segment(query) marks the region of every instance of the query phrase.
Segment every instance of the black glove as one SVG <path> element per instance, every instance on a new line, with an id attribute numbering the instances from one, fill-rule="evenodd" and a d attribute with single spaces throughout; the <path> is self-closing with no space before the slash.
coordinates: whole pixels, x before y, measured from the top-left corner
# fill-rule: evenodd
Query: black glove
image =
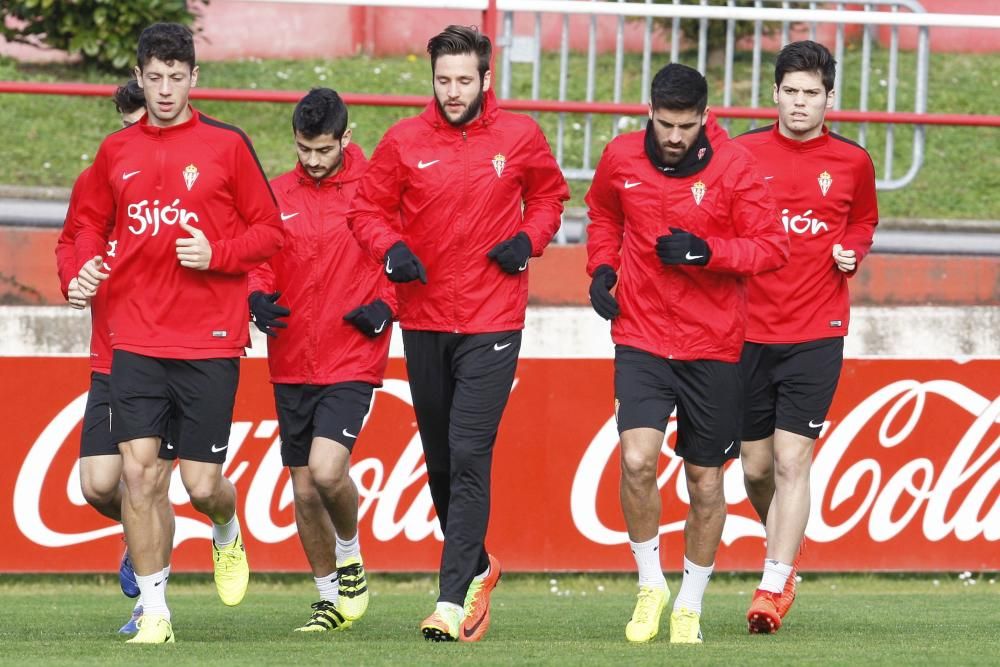
<path id="1" fill-rule="evenodd" d="M 404 283 L 419 279 L 423 284 L 427 284 L 426 270 L 421 262 L 412 252 L 403 241 L 398 241 L 387 250 L 385 257 L 385 273 L 390 281 Z"/>
<path id="2" fill-rule="evenodd" d="M 282 293 L 276 291 L 268 295 L 261 291 L 255 291 L 249 295 L 248 300 L 251 318 L 257 328 L 266 335 L 277 338 L 277 333 L 271 328 L 287 328 L 287 323 L 277 318 L 290 316 L 290 310 L 275 303 Z"/>
<path id="3" fill-rule="evenodd" d="M 531 242 L 526 232 L 519 232 L 515 236 L 496 245 L 487 253 L 487 257 L 495 261 L 503 271 L 509 274 L 516 274 L 525 270 L 532 252 Z"/>
<path id="4" fill-rule="evenodd" d="M 711 256 L 711 252 L 706 241 L 680 228 L 669 227 L 672 234 L 661 236 L 657 239 L 656 252 L 660 260 L 666 265 L 707 265 Z"/>
<path id="5" fill-rule="evenodd" d="M 611 320 L 618 316 L 620 311 L 619 306 L 615 298 L 611 295 L 610 290 L 616 283 L 618 278 L 616 273 L 609 265 L 601 265 L 594 272 L 589 292 L 592 306 L 596 313 L 606 320 Z"/>
<path id="6" fill-rule="evenodd" d="M 346 314 L 343 319 L 347 320 L 366 336 L 374 339 L 384 332 L 392 320 L 392 312 L 389 306 L 380 299 L 375 299 L 371 303 L 357 307 Z"/>

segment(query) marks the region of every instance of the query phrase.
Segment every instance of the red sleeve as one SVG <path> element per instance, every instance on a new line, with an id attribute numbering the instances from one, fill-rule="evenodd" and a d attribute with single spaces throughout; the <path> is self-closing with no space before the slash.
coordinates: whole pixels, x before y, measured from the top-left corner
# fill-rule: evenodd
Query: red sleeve
<path id="1" fill-rule="evenodd" d="M 525 232 L 531 242 L 533 256 L 537 257 L 542 255 L 544 249 L 551 241 L 560 227 L 564 201 L 568 200 L 570 195 L 566 182 L 541 129 L 536 126 L 529 164 L 525 174 L 525 186 L 523 191 L 524 209 L 521 231 Z"/>
<path id="2" fill-rule="evenodd" d="M 392 313 L 394 318 L 398 315 L 398 301 L 396 293 L 396 284 L 389 281 L 387 277 L 380 270 L 380 276 L 378 288 L 376 294 L 376 298 L 380 299 L 388 305 Z"/>
<path id="3" fill-rule="evenodd" d="M 76 272 L 88 261 L 97 256 L 103 256 L 106 249 L 107 239 L 114 225 L 116 206 L 108 172 L 110 159 L 106 140 L 99 149 L 87 178 L 80 185 L 79 196 L 73 208 L 73 222 L 72 226 L 75 230 L 75 268 Z"/>
<path id="4" fill-rule="evenodd" d="M 591 187 L 585 197 L 590 222 L 587 228 L 587 251 L 588 255 L 587 272 L 591 276 L 600 265 L 610 265 L 616 272 L 620 265 L 620 256 L 624 231 L 624 215 L 618 193 L 612 185 L 612 178 L 615 169 L 608 144 L 597 166 Z"/>
<path id="5" fill-rule="evenodd" d="M 258 265 L 249 271 L 248 278 L 248 295 L 258 291 L 268 293 L 274 292 L 275 276 L 274 272 L 269 262 L 265 262 Z"/>
<path id="6" fill-rule="evenodd" d="M 89 172 L 89 167 L 79 175 L 73 186 L 70 197 L 68 209 L 62 230 L 58 238 L 55 250 L 60 287 L 64 298 L 68 298 L 68 287 L 71 280 L 77 276 L 79 268 L 76 262 L 76 253 L 75 242 L 76 228 L 75 211 L 81 192 L 85 187 L 84 182 Z"/>
<path id="7" fill-rule="evenodd" d="M 231 274 L 243 274 L 258 266 L 279 251 L 283 243 L 283 228 L 276 202 L 248 138 L 237 144 L 234 160 L 233 196 L 237 211 L 249 228 L 235 238 L 215 240 L 211 243 L 212 253 L 209 270 Z"/>
<path id="8" fill-rule="evenodd" d="M 846 229 L 841 245 L 847 250 L 855 250 L 857 262 L 854 270 L 847 275 L 852 277 L 856 272 L 862 261 L 868 254 L 873 243 L 873 237 L 878 221 L 878 209 L 876 191 L 874 166 L 866 151 L 866 159 L 860 161 L 858 168 L 859 174 L 850 211 Z"/>
<path id="9" fill-rule="evenodd" d="M 402 239 L 399 213 L 402 190 L 402 181 L 400 173 L 401 162 L 395 138 L 387 137 L 378 144 L 369 161 L 367 169 L 355 194 L 347 218 L 348 226 L 365 252 L 372 256 L 376 262 L 381 263 L 388 249 Z"/>
<path id="10" fill-rule="evenodd" d="M 787 263 L 790 253 L 787 235 L 780 221 L 774 201 L 765 182 L 753 164 L 745 163 L 736 177 L 729 214 L 738 235 L 734 238 L 711 237 L 707 241 L 712 253 L 707 268 L 714 271 L 744 275 L 754 275 L 779 268 Z"/>

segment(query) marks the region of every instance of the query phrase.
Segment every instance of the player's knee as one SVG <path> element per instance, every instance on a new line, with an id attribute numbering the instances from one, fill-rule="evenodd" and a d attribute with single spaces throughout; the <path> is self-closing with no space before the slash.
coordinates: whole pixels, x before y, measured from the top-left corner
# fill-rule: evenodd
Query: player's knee
<path id="1" fill-rule="evenodd" d="M 316 488 L 326 495 L 336 495 L 348 488 L 351 483 L 346 467 L 333 465 L 320 467 L 315 469 L 311 469 L 313 480 Z"/>
<path id="2" fill-rule="evenodd" d="M 770 486 L 773 482 L 774 470 L 770 462 L 756 461 L 752 459 L 748 460 L 744 459 L 742 463 L 743 472 L 745 483 L 748 487 L 753 489 Z"/>
<path id="3" fill-rule="evenodd" d="M 655 482 L 656 472 L 656 460 L 646 455 L 639 451 L 623 448 L 621 455 L 621 470 L 623 478 L 632 483 L 642 483 Z"/>
<path id="4" fill-rule="evenodd" d="M 112 506 L 116 500 L 116 493 L 118 485 L 117 480 L 114 485 L 103 484 L 90 479 L 81 479 L 81 490 L 85 499 L 89 505 L 99 510 Z"/>
<path id="5" fill-rule="evenodd" d="M 204 511 L 210 508 L 213 504 L 217 492 L 218 484 L 213 480 L 196 480 L 190 483 L 185 482 L 185 486 L 193 506 L 200 511 Z"/>
<path id="6" fill-rule="evenodd" d="M 159 472 L 155 463 L 148 465 L 134 459 L 124 461 L 122 468 L 122 477 L 130 495 L 136 498 L 146 498 L 152 496 L 158 486 Z"/>

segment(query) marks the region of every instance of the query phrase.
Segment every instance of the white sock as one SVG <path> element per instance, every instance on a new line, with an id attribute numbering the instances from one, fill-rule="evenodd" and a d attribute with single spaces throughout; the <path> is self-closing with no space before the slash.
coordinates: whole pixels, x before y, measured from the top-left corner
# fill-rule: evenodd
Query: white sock
<path id="1" fill-rule="evenodd" d="M 343 540 L 338 536 L 336 540 L 335 554 L 338 565 L 349 558 L 360 558 L 359 534 L 356 532 L 354 537 L 347 540 Z"/>
<path id="2" fill-rule="evenodd" d="M 700 614 L 702 609 L 702 600 L 714 568 L 714 564 L 707 566 L 700 566 L 690 561 L 685 557 L 683 562 L 684 572 L 681 587 L 674 603 L 673 610 L 676 611 L 683 607 L 696 613 Z"/>
<path id="3" fill-rule="evenodd" d="M 170 613 L 165 600 L 165 579 L 162 571 L 145 576 L 136 575 L 136 580 L 140 590 L 140 600 L 143 607 L 143 614 L 161 615 L 170 618 Z"/>
<path id="4" fill-rule="evenodd" d="M 639 585 L 662 590 L 667 587 L 667 581 L 663 577 L 663 567 L 660 563 L 660 536 L 658 535 L 652 539 L 641 542 L 634 542 L 630 539 L 628 544 L 635 559 L 635 564 L 639 572 Z"/>
<path id="5" fill-rule="evenodd" d="M 773 559 L 765 559 L 763 574 L 759 589 L 775 593 L 781 593 L 783 590 L 792 571 L 792 564 L 785 564 Z"/>
<path id="6" fill-rule="evenodd" d="M 225 547 L 236 541 L 240 527 L 237 515 L 236 514 L 225 524 L 213 524 L 213 539 L 217 547 Z"/>
<path id="7" fill-rule="evenodd" d="M 443 615 L 458 614 L 460 618 L 464 616 L 464 608 L 461 606 L 453 603 L 438 601 L 436 604 L 436 612 Z"/>
<path id="8" fill-rule="evenodd" d="M 640 586 L 646 586 L 663 590 L 667 586 L 662 571 L 659 547 L 659 535 L 644 542 L 634 542 L 630 540 L 629 544 L 637 565 L 638 573 L 638 582 Z"/>
<path id="9" fill-rule="evenodd" d="M 321 600 L 328 601 L 336 605 L 339 599 L 339 582 L 337 570 L 321 577 L 314 577 L 315 583 L 320 595 Z"/>

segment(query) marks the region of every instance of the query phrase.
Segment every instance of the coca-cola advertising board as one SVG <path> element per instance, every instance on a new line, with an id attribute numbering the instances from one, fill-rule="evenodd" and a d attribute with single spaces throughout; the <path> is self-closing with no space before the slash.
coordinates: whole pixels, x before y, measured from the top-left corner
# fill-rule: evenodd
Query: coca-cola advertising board
<path id="1" fill-rule="evenodd" d="M 845 362 L 840 387 L 817 446 L 812 477 L 812 511 L 803 566 L 815 570 L 973 570 L 1000 569 L 1000 359 L 951 360 L 851 359 Z M 509 570 L 633 570 L 618 499 L 618 440 L 613 417 L 613 370 L 611 359 L 522 358 L 496 445 L 489 547 Z M 113 571 L 121 548 L 121 529 L 86 505 L 79 488 L 77 457 L 89 372 L 85 358 L 49 357 L 0 358 L 4 434 L 0 472 L 0 572 Z M 352 472 L 359 488 L 361 542 L 369 568 L 384 571 L 436 571 L 441 537 L 433 509 L 403 362 L 394 357 L 353 453 Z M 244 359 L 225 474 L 233 481 L 251 567 L 258 571 L 307 571 L 296 534 L 289 474 L 281 465 L 273 398 L 263 358 Z M 725 478 L 728 516 L 716 566 L 723 570 L 758 570 L 763 557 L 763 531 L 746 499 L 739 462 L 728 465 Z M 672 454 L 675 424 L 672 419 L 660 461 L 664 566 L 675 571 L 681 564 L 683 525 L 688 506 L 681 461 Z M 208 521 L 190 506 L 175 469 L 170 495 L 177 517 L 173 566 L 177 571 L 210 570 Z"/>

